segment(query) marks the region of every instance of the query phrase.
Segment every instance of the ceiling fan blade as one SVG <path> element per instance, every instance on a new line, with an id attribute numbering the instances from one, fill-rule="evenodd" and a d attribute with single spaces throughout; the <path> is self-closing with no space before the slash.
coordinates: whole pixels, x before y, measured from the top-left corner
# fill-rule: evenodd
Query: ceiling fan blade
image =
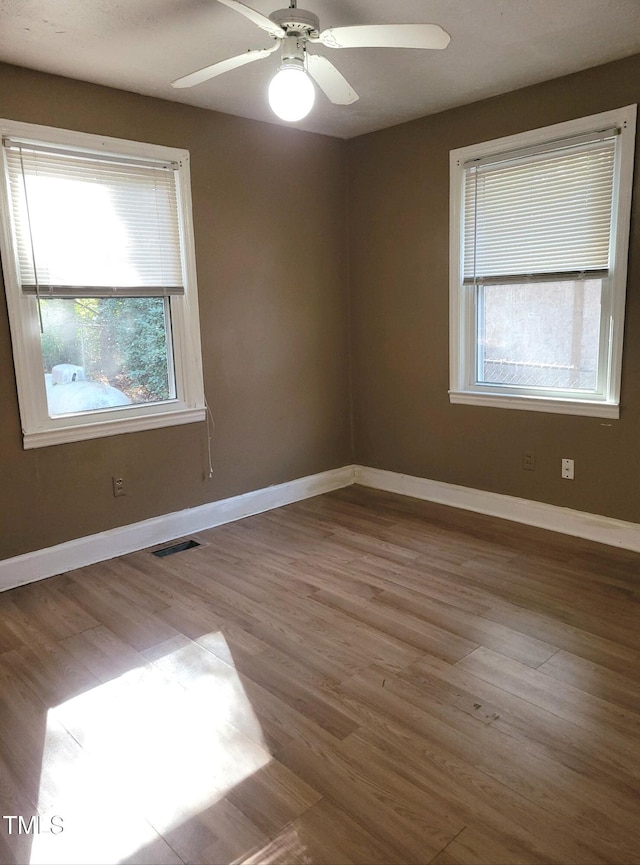
<path id="1" fill-rule="evenodd" d="M 285 31 L 270 19 L 257 11 L 236 0 L 217 0 L 221 3 L 243 15 L 275 38 L 281 38 L 285 36 Z"/>
<path id="2" fill-rule="evenodd" d="M 226 59 L 205 67 L 171 82 L 171 86 L 175 88 L 186 88 L 197 85 L 226 72 L 230 71 L 243 65 L 263 59 L 269 56 L 280 46 L 277 42 L 273 47 L 265 49 L 250 50 L 241 55 Z"/>
<path id="3" fill-rule="evenodd" d="M 318 55 L 307 54 L 307 71 L 332 103 L 340 105 L 346 105 L 351 104 L 359 99 L 358 95 L 339 71 L 326 57 Z"/>
<path id="4" fill-rule="evenodd" d="M 330 28 L 321 32 L 318 38 L 311 41 L 319 41 L 328 48 L 375 47 L 432 49 L 444 49 L 450 42 L 450 35 L 437 24 L 384 24 L 382 25 L 367 25 Z"/>

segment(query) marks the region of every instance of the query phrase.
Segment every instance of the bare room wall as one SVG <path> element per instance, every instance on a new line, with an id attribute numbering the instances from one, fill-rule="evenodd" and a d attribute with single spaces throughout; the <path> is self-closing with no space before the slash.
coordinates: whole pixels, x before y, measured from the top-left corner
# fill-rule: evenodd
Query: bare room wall
<path id="1" fill-rule="evenodd" d="M 620 420 L 605 421 L 601 419 L 448 404 L 448 266 L 449 150 L 626 105 L 640 102 L 640 55 L 365 136 L 349 142 L 350 219 L 349 225 L 355 460 L 359 464 L 529 499 L 640 523 L 640 160 L 637 146 L 630 251 Z M 560 464 L 563 457 L 575 459 L 575 481 L 561 480 Z M 536 452 L 536 471 L 523 471 L 520 458 L 524 449 Z"/>
<path id="2" fill-rule="evenodd" d="M 0 296 L 0 560 L 87 535 L 351 463 L 348 369 L 345 142 L 8 66 L 0 65 L 0 117 L 190 149 L 205 388 L 215 419 L 214 479 L 206 479 L 206 426 L 201 423 L 23 451 L 4 292 Z M 115 499 L 110 484 L 113 474 L 125 475 L 129 495 Z"/>
<path id="3" fill-rule="evenodd" d="M 216 419 L 213 480 L 206 480 L 206 431 L 203 423 L 23 451 L 4 292 L 0 300 L 0 559 L 353 462 L 640 522 L 640 225 L 636 179 L 632 223 L 621 419 L 614 421 L 448 404 L 448 157 L 449 149 L 640 101 L 640 56 L 344 142 L 0 64 L 0 116 L 190 149 L 191 153 L 195 229 L 206 393 Z M 129 495 L 114 500 L 110 486 L 112 474 L 126 475 Z M 576 460 L 576 478 L 571 483 L 560 479 L 560 458 Z M 536 472 L 521 470 L 522 450 L 536 451 Z M 353 400 L 354 452 L 351 448 L 350 396 Z M 353 383 L 349 390 L 349 337 Z"/>

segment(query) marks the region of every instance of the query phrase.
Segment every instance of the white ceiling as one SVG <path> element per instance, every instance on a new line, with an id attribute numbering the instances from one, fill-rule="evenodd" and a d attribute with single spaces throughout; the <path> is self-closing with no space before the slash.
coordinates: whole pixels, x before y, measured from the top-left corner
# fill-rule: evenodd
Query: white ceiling
<path id="1" fill-rule="evenodd" d="M 640 52 L 640 0 L 387 0 L 299 0 L 298 6 L 319 15 L 321 28 L 370 23 L 438 23 L 451 34 L 451 44 L 443 51 L 384 49 L 329 49 L 315 45 L 312 50 L 328 55 L 361 97 L 351 106 L 333 106 L 319 92 L 311 115 L 296 127 L 345 139 Z M 265 60 L 239 68 L 189 90 L 173 90 L 168 82 L 194 70 L 251 49 L 273 45 L 270 37 L 242 15 L 212 0 L 0 0 L 0 61 L 269 122 L 278 122 L 267 106 L 266 88 L 278 65 L 278 52 Z M 266 15 L 288 4 L 288 0 L 248 0 L 247 4 Z"/>

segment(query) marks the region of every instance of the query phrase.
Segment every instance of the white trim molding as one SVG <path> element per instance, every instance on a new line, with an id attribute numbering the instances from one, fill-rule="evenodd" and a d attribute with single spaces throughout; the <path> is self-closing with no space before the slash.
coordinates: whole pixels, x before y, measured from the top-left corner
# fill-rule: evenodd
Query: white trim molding
<path id="1" fill-rule="evenodd" d="M 384 470 L 354 465 L 335 469 L 181 511 L 175 512 L 0 561 L 0 591 L 15 587 L 188 536 L 214 527 L 355 484 L 475 512 L 634 551 L 640 553 L 640 524 L 632 523 L 542 503 Z"/>
<path id="2" fill-rule="evenodd" d="M 0 119 L 0 132 L 4 142 L 12 136 L 23 144 L 52 152 L 76 153 L 78 159 L 97 155 L 100 160 L 138 165 L 172 165 L 171 188 L 177 199 L 175 218 L 166 220 L 175 240 L 175 251 L 179 258 L 184 294 L 174 294 L 157 285 L 148 296 L 163 300 L 170 323 L 166 325 L 167 349 L 167 373 L 170 396 L 164 401 L 98 408 L 60 414 L 50 414 L 43 368 L 43 358 L 40 334 L 40 299 L 24 290 L 23 282 L 32 278 L 20 271 L 19 234 L 28 235 L 29 218 L 21 223 L 14 211 L 7 147 L 0 145 L 0 246 L 12 342 L 24 448 L 29 449 L 131 432 L 203 421 L 206 417 L 203 379 L 190 175 L 190 158 L 187 150 L 8 120 Z M 121 297 L 137 297 L 140 285 L 116 287 Z M 73 291 L 90 290 L 90 284 L 69 286 L 68 297 L 73 297 Z M 31 254 L 34 277 L 38 270 L 32 249 Z M 14 179 L 19 181 L 20 173 L 13 171 Z"/>
<path id="3" fill-rule="evenodd" d="M 580 416 L 600 417 L 618 419 L 620 415 L 619 403 L 598 403 L 574 399 L 557 399 L 546 397 L 505 395 L 498 393 L 484 392 L 480 399 L 477 394 L 466 391 L 455 391 L 449 390 L 450 404 L 480 405 L 487 407 L 534 411 Z"/>
<path id="4" fill-rule="evenodd" d="M 607 418 L 619 418 L 620 390 L 634 164 L 637 105 L 633 104 L 601 113 L 450 150 L 449 345 L 450 403 Z M 597 361 L 593 384 L 580 388 L 489 382 L 481 372 L 485 289 L 520 285 L 539 286 L 544 282 L 568 285 L 589 278 L 588 273 L 600 284 L 598 332 L 588 339 Z M 537 193 L 536 203 L 546 202 L 532 222 L 520 236 L 518 209 L 525 206 L 528 184 L 518 172 L 530 170 L 540 157 L 565 159 L 571 151 L 581 158 L 587 149 L 607 141 L 613 159 L 604 174 L 577 171 L 549 173 L 549 186 Z M 590 224 L 603 230 L 598 243 L 592 232 L 573 248 L 574 259 L 558 257 L 556 247 L 566 253 L 566 238 L 577 236 L 570 225 L 586 224 L 583 208 L 569 209 L 557 224 L 546 219 L 543 207 L 559 206 L 558 201 L 572 198 L 562 180 L 555 184 L 550 177 L 583 179 L 593 201 L 603 205 Z M 510 238 L 499 228 L 508 224 L 516 226 Z M 596 260 L 592 253 L 607 245 L 606 255 Z M 485 169 L 487 185 L 481 194 L 480 179 Z M 528 249 L 526 264 L 522 257 L 523 244 Z M 613 199 L 608 203 L 609 189 Z"/>
<path id="5" fill-rule="evenodd" d="M 360 485 L 479 513 L 634 551 L 640 553 L 640 524 L 615 519 L 548 504 L 379 469 L 355 466 L 355 483 Z"/>
<path id="6" fill-rule="evenodd" d="M 0 561 L 0 591 L 42 579 L 179 538 L 353 484 L 354 480 L 354 466 L 346 466 L 177 512 L 171 513 Z"/>

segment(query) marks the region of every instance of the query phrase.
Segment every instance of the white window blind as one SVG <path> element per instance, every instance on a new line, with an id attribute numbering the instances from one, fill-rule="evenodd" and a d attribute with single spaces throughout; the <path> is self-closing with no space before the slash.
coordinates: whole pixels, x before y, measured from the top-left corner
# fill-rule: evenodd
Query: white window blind
<path id="1" fill-rule="evenodd" d="M 171 164 L 89 154 L 5 139 L 3 143 L 6 155 L 19 274 L 23 292 L 55 297 L 104 296 L 123 294 L 134 296 L 152 296 L 184 293 L 175 166 Z"/>
<path id="2" fill-rule="evenodd" d="M 531 278 L 544 279 L 583 278 L 608 275 L 611 232 L 616 129 L 607 134 L 599 134 L 586 141 L 559 143 L 470 162 L 465 165 L 464 244 L 464 284 L 524 282 Z"/>

